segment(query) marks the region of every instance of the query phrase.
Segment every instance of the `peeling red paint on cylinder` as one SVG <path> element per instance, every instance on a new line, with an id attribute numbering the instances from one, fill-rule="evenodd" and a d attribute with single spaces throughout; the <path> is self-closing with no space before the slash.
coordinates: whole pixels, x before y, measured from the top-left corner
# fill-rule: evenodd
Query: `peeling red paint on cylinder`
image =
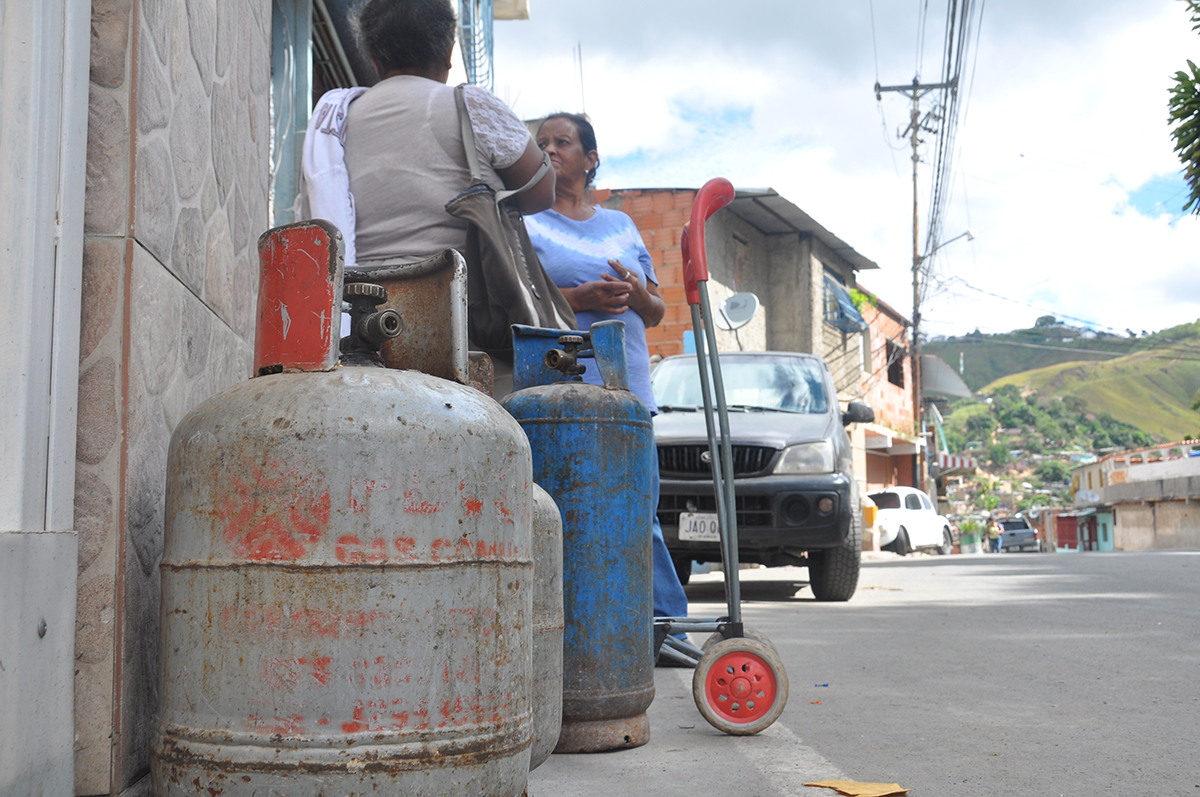
<path id="1" fill-rule="evenodd" d="M 218 517 L 225 521 L 224 538 L 235 554 L 253 561 L 282 561 L 295 560 L 305 555 L 309 546 L 320 541 L 329 522 L 331 504 L 329 490 L 321 485 L 321 479 L 313 472 L 300 477 L 294 472 L 279 474 L 279 462 L 270 462 L 265 467 L 250 461 L 243 466 L 250 476 L 249 483 L 238 475 L 230 476 L 231 493 L 218 504 Z"/>
<path id="2" fill-rule="evenodd" d="M 295 790 L 303 778 L 316 777 L 339 794 L 404 793 L 416 782 L 470 782 L 472 795 L 519 794 L 527 772 L 531 736 L 532 542 L 522 517 L 531 515 L 527 490 L 531 465 L 521 429 L 491 401 L 471 390 L 416 374 L 349 368 L 329 373 L 269 375 L 241 385 L 202 405 L 179 424 L 169 457 L 167 531 L 163 556 L 160 715 L 151 755 L 156 794 L 169 797 L 191 792 L 192 779 L 229 797 Z M 437 428 L 421 418 L 448 417 L 444 404 L 454 404 L 453 422 Z"/>

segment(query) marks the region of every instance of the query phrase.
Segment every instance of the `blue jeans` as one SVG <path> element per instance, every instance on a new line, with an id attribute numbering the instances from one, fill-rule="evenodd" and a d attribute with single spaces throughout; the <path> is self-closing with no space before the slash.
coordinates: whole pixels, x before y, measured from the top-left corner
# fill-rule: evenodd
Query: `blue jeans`
<path id="1" fill-rule="evenodd" d="M 995 553 L 999 553 L 1001 545 L 1001 538 L 997 537 L 998 538 L 989 538 L 990 552 Z"/>
<path id="2" fill-rule="evenodd" d="M 687 615 L 688 601 L 669 554 L 657 515 L 657 509 L 659 497 L 659 473 L 656 460 L 652 472 L 652 493 L 653 507 L 652 534 L 653 556 L 653 611 L 655 617 L 683 617 Z"/>

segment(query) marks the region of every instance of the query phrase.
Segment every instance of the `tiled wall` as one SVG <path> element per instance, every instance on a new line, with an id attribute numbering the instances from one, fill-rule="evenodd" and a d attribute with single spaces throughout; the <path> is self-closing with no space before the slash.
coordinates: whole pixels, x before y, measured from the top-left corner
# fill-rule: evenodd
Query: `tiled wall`
<path id="1" fill-rule="evenodd" d="M 161 555 L 166 452 L 172 428 L 199 401 L 249 376 L 257 289 L 256 237 L 267 227 L 270 0 L 93 0 L 76 497 L 80 576 L 76 644 L 76 794 L 91 795 L 147 790 L 148 748 L 156 696 L 159 560 Z"/>

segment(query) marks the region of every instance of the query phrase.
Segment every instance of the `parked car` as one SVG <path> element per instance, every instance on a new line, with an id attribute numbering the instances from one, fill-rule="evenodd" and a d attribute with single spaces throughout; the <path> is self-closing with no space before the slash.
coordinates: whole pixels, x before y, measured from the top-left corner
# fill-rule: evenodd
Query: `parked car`
<path id="1" fill-rule="evenodd" d="M 1010 518 L 1004 518 L 999 520 L 1003 530 L 1000 547 L 1002 552 L 1023 551 L 1027 550 L 1035 552 L 1040 551 L 1040 542 L 1038 530 L 1032 527 L 1021 514 Z"/>
<path id="2" fill-rule="evenodd" d="M 860 567 L 862 518 L 845 424 L 872 421 L 875 415 L 869 405 L 853 402 L 842 413 L 828 365 L 818 355 L 784 352 L 739 352 L 722 354 L 721 363 L 730 423 L 739 559 L 746 563 L 808 565 L 812 594 L 821 601 L 846 601 L 855 593 Z M 714 487 L 697 360 L 693 354 L 665 358 L 652 373 L 653 392 L 660 411 L 654 422 L 661 480 L 658 514 L 667 546 L 683 582 L 688 581 L 692 560 L 718 563 L 721 559 Z"/>
<path id="3" fill-rule="evenodd" d="M 869 495 L 877 507 L 876 523 L 881 549 L 893 551 L 902 556 L 916 549 L 936 549 L 940 554 L 951 554 L 954 541 L 949 520 L 939 514 L 927 494 L 916 488 L 897 486 Z"/>

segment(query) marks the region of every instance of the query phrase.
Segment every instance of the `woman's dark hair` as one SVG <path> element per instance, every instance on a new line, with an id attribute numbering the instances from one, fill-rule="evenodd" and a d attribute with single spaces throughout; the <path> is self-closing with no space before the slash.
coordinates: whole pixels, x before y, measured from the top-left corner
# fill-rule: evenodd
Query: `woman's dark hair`
<path id="1" fill-rule="evenodd" d="M 565 119 L 574 124 L 582 147 L 585 153 L 592 151 L 597 151 L 597 160 L 595 166 L 588 171 L 586 176 L 585 187 L 590 186 L 595 178 L 600 162 L 595 132 L 592 125 L 585 116 L 566 112 L 556 112 L 546 117 L 539 126 L 538 133 L 540 134 L 542 127 L 548 122 L 554 119 Z"/>
<path id="2" fill-rule="evenodd" d="M 381 71 L 381 75 L 395 69 L 425 68 L 436 64 L 446 58 L 454 44 L 458 22 L 449 0 L 366 0 L 353 16 L 353 25 L 360 47 Z"/>

